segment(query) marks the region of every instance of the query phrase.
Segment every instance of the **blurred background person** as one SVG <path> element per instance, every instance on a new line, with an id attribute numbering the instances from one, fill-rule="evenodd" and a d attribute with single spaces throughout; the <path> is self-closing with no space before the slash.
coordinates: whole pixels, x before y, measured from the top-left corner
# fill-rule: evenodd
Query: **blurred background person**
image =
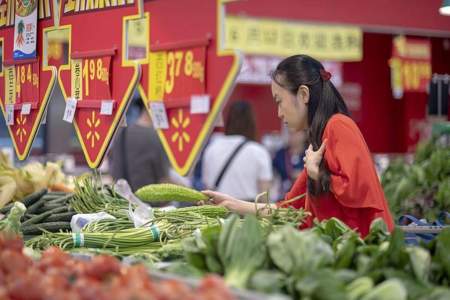
<path id="1" fill-rule="evenodd" d="M 136 110 L 140 113 L 136 120 L 129 123 L 127 127 L 120 128 L 110 150 L 109 157 L 110 169 L 110 173 L 115 181 L 121 178 L 126 179 L 134 192 L 142 186 L 155 183 L 168 182 L 170 174 L 170 165 L 156 131 L 153 127 L 151 117 L 145 108 L 142 100 L 139 95 L 135 95 L 129 111 Z"/>
<path id="2" fill-rule="evenodd" d="M 244 101 L 237 101 L 232 104 L 227 115 L 225 123 L 225 135 L 219 135 L 214 138 L 205 149 L 202 164 L 202 178 L 207 188 L 212 189 L 232 195 L 248 201 L 254 201 L 257 194 L 270 189 L 271 183 L 273 178 L 271 158 L 267 149 L 263 146 L 255 141 L 256 137 L 256 125 L 254 113 L 250 104 Z"/>
<path id="3" fill-rule="evenodd" d="M 279 195 L 285 195 L 291 188 L 296 179 L 304 167 L 304 163 L 303 158 L 305 154 L 305 131 L 295 132 L 290 130 L 287 134 L 287 140 L 286 145 L 277 151 L 276 152 L 272 161 L 274 172 L 280 182 L 279 187 Z"/>

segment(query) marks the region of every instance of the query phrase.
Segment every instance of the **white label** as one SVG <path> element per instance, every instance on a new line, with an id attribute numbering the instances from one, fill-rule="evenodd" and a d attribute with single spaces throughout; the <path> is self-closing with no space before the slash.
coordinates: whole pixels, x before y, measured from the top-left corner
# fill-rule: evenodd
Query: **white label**
<path id="1" fill-rule="evenodd" d="M 14 104 L 7 104 L 6 107 L 6 125 L 14 125 Z"/>
<path id="2" fill-rule="evenodd" d="M 72 123 L 74 118 L 77 104 L 77 100 L 73 98 L 68 98 L 66 104 L 63 120 L 67 122 Z"/>
<path id="3" fill-rule="evenodd" d="M 24 115 L 29 115 L 31 111 L 31 103 L 24 103 L 21 108 L 21 114 Z"/>
<path id="4" fill-rule="evenodd" d="M 151 109 L 153 125 L 155 129 L 168 129 L 169 125 L 166 110 L 163 102 L 161 101 L 150 102 L 150 109 Z"/>
<path id="5" fill-rule="evenodd" d="M 101 102 L 101 106 L 100 115 L 112 115 L 113 111 L 113 100 L 104 100 Z"/>
<path id="6" fill-rule="evenodd" d="M 191 97 L 190 110 L 191 114 L 207 114 L 210 110 L 210 96 L 208 95 L 192 95 Z"/>

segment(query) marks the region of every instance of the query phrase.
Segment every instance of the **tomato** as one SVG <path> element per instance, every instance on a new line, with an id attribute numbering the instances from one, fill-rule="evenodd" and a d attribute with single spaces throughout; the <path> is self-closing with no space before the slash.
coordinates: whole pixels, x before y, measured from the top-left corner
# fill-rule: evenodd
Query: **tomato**
<path id="1" fill-rule="evenodd" d="M 41 270 L 45 270 L 50 267 L 55 267 L 60 268 L 65 266 L 67 262 L 71 260 L 71 259 L 70 255 L 62 251 L 60 248 L 56 247 L 50 247 L 42 253 L 42 256 L 39 262 L 38 261 L 38 266 Z"/>
<path id="2" fill-rule="evenodd" d="M 8 300 L 10 299 L 7 291 L 5 287 L 2 286 L 4 285 L 0 283 L 0 299 L 3 300 Z"/>
<path id="3" fill-rule="evenodd" d="M 42 299 L 43 292 L 41 284 L 42 275 L 35 269 L 30 269 L 25 274 L 25 272 L 18 276 L 12 276 L 8 278 L 8 282 L 7 287 L 9 292 L 9 296 L 13 299 L 18 300 L 37 300 Z"/>
<path id="4" fill-rule="evenodd" d="M 16 235 L 11 235 L 13 236 L 8 235 L 1 231 L 0 236 L 0 250 L 7 249 L 12 250 L 17 252 L 21 252 L 23 248 L 23 241 L 20 237 Z"/>
<path id="5" fill-rule="evenodd" d="M 110 276 L 120 273 L 120 262 L 115 258 L 111 256 L 101 255 L 93 258 L 87 265 L 85 274 L 94 278 L 101 280 L 105 279 Z"/>
<path id="6" fill-rule="evenodd" d="M 185 284 L 179 281 L 171 280 L 166 280 L 158 283 L 158 291 L 162 293 L 165 297 L 165 299 L 172 300 L 182 299 L 191 293 L 191 289 Z"/>
<path id="7" fill-rule="evenodd" d="M 86 300 L 104 300 L 108 299 L 107 295 L 107 291 L 103 291 L 100 282 L 88 277 L 87 277 L 77 279 L 73 286 L 73 290 L 79 295 L 79 299 Z"/>
<path id="8" fill-rule="evenodd" d="M 201 295 L 203 300 L 230 300 L 235 299 L 230 290 L 226 286 L 222 278 L 216 275 L 208 275 L 203 278 L 197 291 L 199 295 Z"/>
<path id="9" fill-rule="evenodd" d="M 28 267 L 32 265 L 31 259 L 25 256 L 21 253 L 8 249 L 6 249 L 0 252 L 0 269 L 6 274 L 23 272 L 28 269 Z"/>

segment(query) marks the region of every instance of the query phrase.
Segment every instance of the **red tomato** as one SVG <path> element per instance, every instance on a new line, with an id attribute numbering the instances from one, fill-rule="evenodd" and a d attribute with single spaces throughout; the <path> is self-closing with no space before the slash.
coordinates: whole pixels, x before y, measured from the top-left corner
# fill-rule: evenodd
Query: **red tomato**
<path id="1" fill-rule="evenodd" d="M 7 249 L 0 252 L 0 269 L 6 274 L 18 273 L 23 272 L 28 269 L 28 267 L 32 265 L 31 259 L 23 255 L 22 253 Z"/>
<path id="2" fill-rule="evenodd" d="M 102 280 L 112 275 L 119 274 L 120 272 L 120 262 L 115 258 L 111 256 L 102 255 L 94 257 L 87 265 L 86 268 L 86 275 L 97 279 Z"/>
<path id="3" fill-rule="evenodd" d="M 7 287 L 9 292 L 9 296 L 13 299 L 18 300 L 37 300 L 42 299 L 43 291 L 40 282 L 43 276 L 35 269 L 30 268 L 27 273 L 23 273 L 19 276 L 9 277 Z"/>
<path id="4" fill-rule="evenodd" d="M 205 300 L 231 300 L 235 299 L 230 290 L 226 286 L 222 278 L 216 275 L 208 275 L 203 278 L 197 291 Z"/>
<path id="5" fill-rule="evenodd" d="M 47 268 L 52 267 L 60 268 L 65 266 L 67 262 L 71 260 L 71 259 L 70 255 L 64 252 L 59 248 L 57 247 L 50 247 L 42 253 L 42 257 L 38 263 L 38 267 L 42 270 L 46 270 Z"/>

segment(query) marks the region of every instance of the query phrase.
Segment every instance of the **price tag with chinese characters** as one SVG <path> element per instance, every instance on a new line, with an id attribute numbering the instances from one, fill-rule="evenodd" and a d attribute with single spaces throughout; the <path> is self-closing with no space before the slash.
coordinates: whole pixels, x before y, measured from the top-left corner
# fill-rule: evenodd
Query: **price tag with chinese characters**
<path id="1" fill-rule="evenodd" d="M 7 104 L 6 107 L 6 125 L 14 125 L 14 104 Z"/>
<path id="2" fill-rule="evenodd" d="M 193 114 L 207 114 L 210 110 L 210 96 L 208 95 L 193 95 L 191 96 L 190 109 L 190 113 Z"/>
<path id="3" fill-rule="evenodd" d="M 31 103 L 23 103 L 21 109 L 21 115 L 29 115 L 31 111 Z"/>
<path id="4" fill-rule="evenodd" d="M 112 115 L 113 113 L 113 100 L 104 100 L 101 102 L 101 106 L 100 115 Z"/>
<path id="5" fill-rule="evenodd" d="M 74 98 L 68 98 L 66 104 L 63 120 L 67 122 L 72 123 L 74 118 L 77 104 L 77 100 Z"/>
<path id="6" fill-rule="evenodd" d="M 169 125 L 166 110 L 163 102 L 161 101 L 150 102 L 150 109 L 151 109 L 153 125 L 155 129 L 168 129 Z"/>

